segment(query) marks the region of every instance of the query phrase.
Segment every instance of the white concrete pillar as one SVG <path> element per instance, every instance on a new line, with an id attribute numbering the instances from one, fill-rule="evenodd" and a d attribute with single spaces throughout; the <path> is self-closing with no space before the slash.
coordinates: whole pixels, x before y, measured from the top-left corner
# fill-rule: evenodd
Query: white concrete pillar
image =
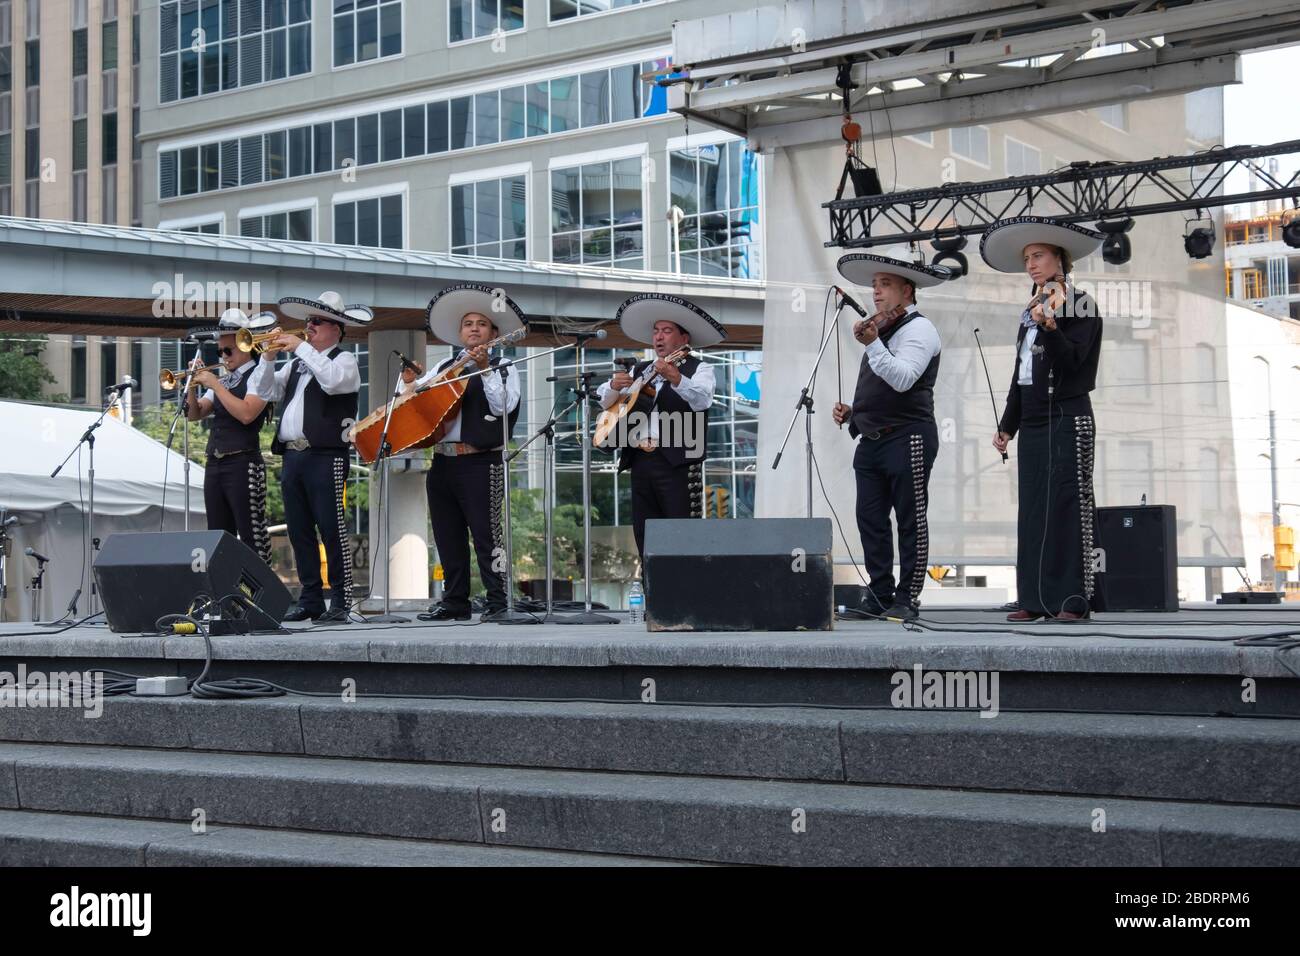
<path id="1" fill-rule="evenodd" d="M 390 464 L 389 519 L 390 541 L 384 541 L 378 469 L 372 474 L 371 485 L 369 531 L 371 546 L 373 594 L 379 597 L 386 595 L 391 577 L 393 601 L 427 601 L 429 597 L 429 522 L 425 491 L 426 460 L 424 450 L 395 455 Z M 395 349 L 418 361 L 424 356 L 427 336 L 421 331 L 377 331 L 369 334 L 370 410 L 381 407 L 391 396 L 399 363 L 390 353 Z M 387 560 L 374 549 L 377 543 L 386 554 Z"/>

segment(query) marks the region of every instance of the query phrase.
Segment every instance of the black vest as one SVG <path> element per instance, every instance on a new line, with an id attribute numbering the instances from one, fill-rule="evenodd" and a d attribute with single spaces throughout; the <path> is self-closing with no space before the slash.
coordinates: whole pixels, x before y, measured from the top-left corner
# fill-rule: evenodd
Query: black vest
<path id="1" fill-rule="evenodd" d="M 703 460 L 707 454 L 707 430 L 709 409 L 698 412 L 691 409 L 687 401 L 661 378 L 655 382 L 656 395 L 652 400 L 642 394 L 630 413 L 640 412 L 649 415 L 659 412 L 676 413 L 682 423 L 681 439 L 690 439 L 693 448 L 679 442 L 669 441 L 673 437 L 662 420 L 659 429 L 660 453 L 673 468 Z M 619 471 L 632 468 L 636 450 L 630 447 L 625 447 L 620 450 Z M 692 377 L 701 365 L 698 358 L 690 357 L 678 367 L 684 378 Z M 648 360 L 637 364 L 632 373 L 634 381 L 656 360 Z"/>
<path id="2" fill-rule="evenodd" d="M 915 422 L 934 422 L 933 389 L 940 362 L 940 354 L 936 353 L 920 376 L 908 390 L 900 393 L 882 379 L 871 369 L 867 354 L 863 355 L 853 401 L 849 433 L 855 438 L 863 434 L 869 435 L 887 427 L 897 427 Z M 908 323 L 921 315 L 914 311 L 903 318 L 892 328 L 880 337 L 882 344 L 887 345 L 894 335 Z"/>
<path id="3" fill-rule="evenodd" d="M 300 359 L 294 358 L 291 371 L 285 388 L 284 399 L 276 425 L 276 432 L 272 447 L 274 454 L 282 455 L 287 447 L 278 435 L 284 412 L 295 394 L 299 378 L 308 374 L 309 380 L 303 391 L 303 432 L 313 449 L 345 449 L 349 447 L 344 435 L 346 428 L 355 423 L 358 404 L 358 391 L 331 395 L 326 394 Z M 336 345 L 326 356 L 332 360 L 344 350 Z"/>
<path id="4" fill-rule="evenodd" d="M 460 441 L 481 449 L 490 449 L 500 447 L 503 439 L 501 419 L 491 411 L 483 384 L 483 376 L 477 375 L 465 381 L 466 388 L 460 406 Z M 507 416 L 509 434 L 512 438 L 519 415 L 522 399 L 521 395 L 521 401 Z M 511 366 L 500 370 L 503 385 L 512 371 Z M 439 371 L 443 370 L 455 360 L 450 358 L 439 365 Z M 502 358 L 496 357 L 490 360 L 491 367 L 497 368 Z"/>
<path id="5" fill-rule="evenodd" d="M 266 406 L 254 421 L 246 425 L 237 420 L 214 394 L 213 407 L 206 453 L 210 456 L 217 452 L 227 454 L 238 451 L 259 452 L 259 432 L 270 414 L 270 405 Z M 243 366 L 244 371 L 233 384 L 222 382 L 236 399 L 244 399 L 247 393 L 248 379 L 256 367 L 256 359 Z"/>

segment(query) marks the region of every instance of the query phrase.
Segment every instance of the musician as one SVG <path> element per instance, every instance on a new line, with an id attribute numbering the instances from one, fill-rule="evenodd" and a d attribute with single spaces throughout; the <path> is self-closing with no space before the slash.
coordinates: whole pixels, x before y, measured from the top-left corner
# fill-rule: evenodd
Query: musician
<path id="1" fill-rule="evenodd" d="M 259 432 L 270 414 L 267 401 L 249 392 L 249 378 L 256 364 L 252 356 L 236 347 L 235 334 L 238 330 L 265 331 L 274 326 L 275 316 L 267 311 L 251 317 L 242 310 L 234 307 L 223 314 L 215 331 L 218 337 L 220 360 L 226 371 L 220 378 L 210 369 L 188 376 L 187 417 L 191 422 L 211 417 L 204 474 L 204 497 L 208 528 L 235 534 L 269 564 L 272 556 L 266 517 L 266 466 L 261 453 Z M 202 364 L 201 357 L 191 364 L 192 369 Z M 196 392 L 199 388 L 205 389 L 200 398 Z"/>
<path id="2" fill-rule="evenodd" d="M 1019 609 L 1008 615 L 1008 621 L 1025 622 L 1044 617 L 1071 620 L 1089 617 L 1093 590 L 1093 470 L 1095 427 L 1089 393 L 1094 389 L 1102 338 L 1102 319 L 1093 298 L 1075 288 L 1069 277 L 1075 261 L 1096 251 L 1105 237 L 1100 232 L 1044 217 L 1029 216 L 997 221 L 984 232 L 980 252 L 990 267 L 1006 273 L 1027 273 L 1033 283 L 1031 300 L 1020 315 L 1016 359 L 1005 410 L 992 444 L 1001 453 L 1016 435 L 1020 435 L 1017 588 Z"/>
<path id="3" fill-rule="evenodd" d="M 598 389 L 597 396 L 603 408 L 612 408 L 632 387 L 637 378 L 654 376 L 653 393 L 645 388 L 628 418 L 639 413 L 646 419 L 646 427 L 627 429 L 620 452 L 618 471 L 631 470 L 633 527 L 639 554 L 644 555 L 645 524 L 648 519 L 691 517 L 699 512 L 692 502 L 692 490 L 702 490 L 702 473 L 707 441 L 707 418 L 716 386 L 713 367 L 691 353 L 680 365 L 666 360 L 681 349 L 711 347 L 726 339 L 725 329 L 695 304 L 673 295 L 649 293 L 632 296 L 621 305 L 616 317 L 624 333 L 633 340 L 651 345 L 656 357 L 636 364 L 631 372 L 620 371 Z"/>
<path id="4" fill-rule="evenodd" d="M 462 348 L 461 352 L 418 378 L 408 369 L 402 375 L 409 387 L 424 387 L 465 355 L 469 360 L 460 375 L 486 369 L 494 370 L 466 379 L 458 411 L 449 421 L 439 443 L 433 446 L 434 455 L 426 486 L 433 535 L 444 573 L 443 599 L 418 618 L 428 621 L 464 621 L 471 620 L 469 540 L 472 536 L 480 577 L 487 592 L 482 620 L 489 621 L 506 607 L 506 578 L 496 569 L 504 564 L 505 549 L 502 525 L 506 431 L 512 434 L 519 415 L 520 393 L 519 375 L 498 357 L 490 357 L 486 346 L 496 338 L 527 327 L 523 312 L 501 291 L 485 285 L 462 283 L 446 288 L 431 300 L 427 312 L 428 329 L 439 341 Z"/>
<path id="5" fill-rule="evenodd" d="M 857 490 L 856 514 L 870 583 L 863 610 L 889 618 L 916 619 L 928 564 L 928 482 L 939 445 L 932 395 L 940 363 L 941 342 L 934 324 L 917 309 L 916 289 L 936 286 L 952 276 L 947 270 L 874 254 L 850 254 L 839 259 L 838 270 L 847 281 L 872 288 L 876 316 L 854 323 L 854 338 L 865 346 L 852 405 L 836 403 L 832 417 L 838 425 L 848 424 L 850 437 L 860 440 L 853 459 Z M 898 527 L 899 579 L 895 581 L 891 510 Z"/>
<path id="6" fill-rule="evenodd" d="M 284 617 L 287 621 L 313 620 L 319 623 L 347 623 L 351 603 L 352 571 L 343 500 L 350 452 L 346 434 L 356 420 L 360 375 L 356 356 L 340 346 L 348 327 L 366 328 L 374 317 L 366 306 L 345 305 L 337 292 L 324 292 L 319 299 L 281 298 L 278 309 L 287 320 L 306 323 L 305 339 L 285 332 L 271 340 L 250 380 L 250 389 L 265 401 L 281 403 L 272 450 L 283 457 L 281 480 L 288 531 L 302 590 L 295 607 Z M 328 612 L 325 608 L 317 534 L 325 549 L 331 595 Z M 275 353 L 288 352 L 292 359 L 275 371 Z"/>

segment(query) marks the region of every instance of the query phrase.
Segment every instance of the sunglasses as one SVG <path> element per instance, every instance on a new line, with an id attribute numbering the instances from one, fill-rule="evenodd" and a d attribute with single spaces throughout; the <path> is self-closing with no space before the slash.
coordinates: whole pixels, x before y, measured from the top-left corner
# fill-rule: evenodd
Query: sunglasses
<path id="1" fill-rule="evenodd" d="M 219 350 L 219 354 L 224 357 L 230 357 L 234 355 L 235 349 L 230 347 L 224 347 Z"/>

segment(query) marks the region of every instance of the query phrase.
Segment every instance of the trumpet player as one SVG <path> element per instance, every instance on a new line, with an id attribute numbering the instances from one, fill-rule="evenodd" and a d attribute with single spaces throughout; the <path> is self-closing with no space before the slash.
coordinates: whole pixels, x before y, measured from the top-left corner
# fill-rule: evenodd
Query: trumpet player
<path id="1" fill-rule="evenodd" d="M 251 390 L 265 401 L 281 403 L 272 449 L 283 457 L 281 480 L 287 526 L 301 588 L 297 604 L 283 620 L 347 624 L 351 605 L 352 568 L 343 497 L 349 470 L 348 430 L 355 424 L 361 379 L 356 355 L 340 346 L 346 327 L 364 328 L 372 322 L 373 314 L 366 306 L 346 305 L 336 292 L 324 292 L 319 299 L 281 298 L 278 309 L 287 320 L 307 323 L 303 338 L 285 331 L 269 340 L 249 380 Z M 324 544 L 331 592 L 330 609 L 325 607 L 319 545 Z M 276 352 L 289 352 L 290 358 L 279 371 L 275 369 Z"/>
<path id="2" fill-rule="evenodd" d="M 195 360 L 188 375 L 186 408 L 188 420 L 211 419 L 206 451 L 207 459 L 204 476 L 204 499 L 209 529 L 232 532 L 269 564 L 271 553 L 266 517 L 266 466 L 261 454 L 259 433 L 269 414 L 268 402 L 248 390 L 250 375 L 256 365 L 252 356 L 236 347 L 236 333 L 241 329 L 259 330 L 271 327 L 275 318 L 268 312 L 251 317 L 236 307 L 223 313 L 217 328 L 220 356 L 226 372 L 219 377 L 213 368 L 200 368 L 201 359 Z"/>

